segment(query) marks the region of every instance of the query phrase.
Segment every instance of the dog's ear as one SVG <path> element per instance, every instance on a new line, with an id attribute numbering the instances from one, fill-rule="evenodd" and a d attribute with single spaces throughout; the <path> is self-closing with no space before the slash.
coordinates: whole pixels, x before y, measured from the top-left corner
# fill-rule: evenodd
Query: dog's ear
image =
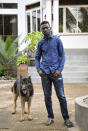
<path id="1" fill-rule="evenodd" d="M 23 78 L 20 74 L 20 79 L 22 79 Z"/>
<path id="2" fill-rule="evenodd" d="M 31 76 L 28 76 L 28 79 L 31 79 Z"/>
<path id="3" fill-rule="evenodd" d="M 21 77 L 20 75 L 20 83 L 22 83 L 23 79 L 22 75 Z"/>

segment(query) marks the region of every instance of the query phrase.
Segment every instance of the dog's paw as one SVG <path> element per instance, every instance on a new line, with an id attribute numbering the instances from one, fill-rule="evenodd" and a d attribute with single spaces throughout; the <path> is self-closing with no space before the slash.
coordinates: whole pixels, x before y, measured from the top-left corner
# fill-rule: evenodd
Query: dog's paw
<path id="1" fill-rule="evenodd" d="M 34 119 L 31 117 L 29 117 L 28 120 L 31 121 Z"/>
<path id="2" fill-rule="evenodd" d="M 25 120 L 20 120 L 20 122 L 23 122 Z"/>
<path id="3" fill-rule="evenodd" d="M 17 112 L 12 112 L 12 115 L 15 115 L 16 113 Z"/>

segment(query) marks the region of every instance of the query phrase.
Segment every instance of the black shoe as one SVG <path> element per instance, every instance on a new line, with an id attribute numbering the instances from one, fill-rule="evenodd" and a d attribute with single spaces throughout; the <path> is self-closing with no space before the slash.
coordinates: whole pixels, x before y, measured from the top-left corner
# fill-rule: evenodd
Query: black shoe
<path id="1" fill-rule="evenodd" d="M 47 126 L 48 126 L 54 123 L 54 120 L 52 118 L 48 118 L 48 119 L 45 124 Z"/>
<path id="2" fill-rule="evenodd" d="M 66 119 L 64 123 L 68 128 L 74 127 L 73 123 L 68 119 Z"/>

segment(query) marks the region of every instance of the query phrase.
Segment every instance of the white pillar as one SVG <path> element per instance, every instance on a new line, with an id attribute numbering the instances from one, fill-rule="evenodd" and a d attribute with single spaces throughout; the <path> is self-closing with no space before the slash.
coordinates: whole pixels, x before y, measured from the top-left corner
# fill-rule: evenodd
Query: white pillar
<path id="1" fill-rule="evenodd" d="M 26 34 L 26 20 L 25 13 L 26 15 L 25 10 L 25 4 L 24 0 L 18 0 L 18 36 L 20 36 L 19 39 L 19 44 L 20 44 L 20 43 L 24 38 Z M 19 45 L 19 46 L 20 46 L 20 45 Z"/>
<path id="2" fill-rule="evenodd" d="M 46 0 L 46 20 L 49 21 L 51 27 L 51 0 Z"/>
<path id="3" fill-rule="evenodd" d="M 41 22 L 44 20 L 45 20 L 46 10 L 46 0 L 40 0 L 40 6 L 41 14 L 40 12 Z"/>
<path id="4" fill-rule="evenodd" d="M 59 31 L 58 27 L 59 29 L 59 17 L 58 19 L 59 15 L 58 16 L 59 12 L 58 10 L 59 4 L 59 0 L 53 0 L 53 34 L 56 34 L 54 35 L 58 34 L 58 29 Z"/>

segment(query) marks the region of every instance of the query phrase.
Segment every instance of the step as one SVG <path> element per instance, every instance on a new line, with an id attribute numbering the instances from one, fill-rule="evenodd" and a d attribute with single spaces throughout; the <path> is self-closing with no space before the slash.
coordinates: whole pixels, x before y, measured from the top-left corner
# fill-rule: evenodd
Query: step
<path id="1" fill-rule="evenodd" d="M 63 72 L 62 71 L 64 82 L 67 83 L 88 83 L 88 66 L 84 66 L 84 68 L 81 64 L 81 66 L 74 66 L 72 65 L 71 67 L 67 66 L 67 68 L 65 65 L 65 68 Z M 41 79 L 38 73 L 39 72 L 37 72 L 35 67 L 29 67 L 28 70 L 28 74 L 31 75 L 31 76 L 33 83 L 40 83 L 41 81 Z"/>
<path id="2" fill-rule="evenodd" d="M 64 71 L 62 72 L 63 76 L 70 77 L 77 77 L 81 78 L 85 77 L 88 78 L 88 71 L 84 72 L 85 71 L 66 71 L 68 72 Z"/>
<path id="3" fill-rule="evenodd" d="M 88 66 L 86 65 L 83 66 L 83 65 L 78 66 L 80 65 L 70 65 L 72 66 L 65 65 L 64 68 L 63 72 L 68 71 L 82 71 L 87 72 L 88 70 Z"/>
<path id="4" fill-rule="evenodd" d="M 65 78 L 63 77 L 64 84 L 65 83 L 88 83 L 88 78 L 78 78 L 74 77 L 72 78 L 68 77 L 70 78 Z M 31 77 L 33 83 L 41 83 L 41 78 L 39 77 Z"/>
<path id="5" fill-rule="evenodd" d="M 72 66 L 81 66 L 79 65 L 83 66 L 87 66 L 88 64 L 88 62 L 86 61 L 82 62 L 84 61 L 69 61 L 71 62 L 67 61 L 65 62 L 65 66 L 69 66 L 67 67 Z"/>
<path id="6" fill-rule="evenodd" d="M 88 55 L 88 49 L 65 49 L 66 56 L 67 55 L 72 55 L 70 56 L 77 55 Z"/>
<path id="7" fill-rule="evenodd" d="M 88 56 L 87 58 L 88 55 L 72 55 L 74 56 L 70 55 L 66 55 L 66 57 L 69 61 L 70 58 L 76 60 L 77 60 L 78 57 L 79 59 L 80 60 L 87 60 L 88 62 Z"/>
<path id="8" fill-rule="evenodd" d="M 70 78 L 63 78 L 65 84 L 66 83 L 88 83 L 88 78 L 82 78 L 74 77 L 72 78 L 68 77 Z"/>

